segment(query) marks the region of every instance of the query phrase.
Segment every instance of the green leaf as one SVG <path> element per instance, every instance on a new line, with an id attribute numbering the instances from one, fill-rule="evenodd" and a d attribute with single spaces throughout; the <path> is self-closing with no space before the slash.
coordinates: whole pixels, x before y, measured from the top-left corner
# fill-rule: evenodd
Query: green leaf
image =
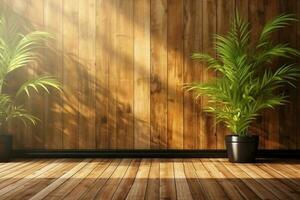
<path id="1" fill-rule="evenodd" d="M 260 37 L 258 43 L 257 48 L 260 48 L 268 45 L 270 37 L 273 32 L 285 27 L 289 25 L 290 25 L 291 22 L 296 21 L 295 15 L 293 14 L 283 14 L 278 16 L 272 20 L 268 22 L 267 23 L 264 27 L 260 35 Z"/>
<path id="2" fill-rule="evenodd" d="M 279 57 L 290 58 L 300 55 L 298 50 L 292 48 L 287 44 L 274 44 L 270 39 L 270 34 L 276 30 L 284 27 L 294 20 L 293 15 L 282 15 L 267 23 L 262 32 L 258 42 L 258 46 L 253 48 L 250 44 L 249 36 L 251 31 L 247 22 L 246 22 L 236 14 L 231 24 L 231 27 L 227 35 L 223 36 L 219 35 L 215 36 L 216 40 L 215 47 L 217 53 L 216 58 L 205 53 L 197 52 L 192 55 L 192 58 L 198 60 L 206 62 L 209 68 L 218 71 L 218 76 L 213 78 L 208 82 L 197 81 L 185 84 L 184 89 L 194 93 L 196 98 L 203 96 L 207 96 L 208 100 L 203 111 L 215 114 L 217 123 L 222 122 L 235 134 L 246 135 L 249 127 L 262 110 L 268 108 L 272 108 L 287 103 L 287 97 L 280 92 L 287 85 L 295 87 L 295 83 L 300 76 L 300 68 L 296 64 L 284 65 L 280 66 L 275 70 L 271 70 L 267 65 L 274 59 Z"/>
<path id="3" fill-rule="evenodd" d="M 41 89 L 47 92 L 48 93 L 50 93 L 48 88 L 51 87 L 61 91 L 61 86 L 59 82 L 54 77 L 50 76 L 42 76 L 40 77 L 39 77 L 29 80 L 22 85 L 18 90 L 16 94 L 16 97 L 18 97 L 24 92 L 26 93 L 29 98 L 30 96 L 30 88 L 31 88 L 38 93 L 42 90 Z"/>

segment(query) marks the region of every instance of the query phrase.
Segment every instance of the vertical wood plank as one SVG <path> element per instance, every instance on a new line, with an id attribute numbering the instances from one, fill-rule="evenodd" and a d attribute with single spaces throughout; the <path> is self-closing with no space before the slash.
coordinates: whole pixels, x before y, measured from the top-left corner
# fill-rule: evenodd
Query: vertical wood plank
<path id="1" fill-rule="evenodd" d="M 297 49 L 300 49 L 300 23 L 298 20 L 297 22 L 297 37 L 296 35 L 297 41 Z M 296 138 L 297 144 L 297 149 L 300 149 L 300 128 L 298 125 L 297 127 L 297 140 Z M 297 8 L 296 13 L 296 17 L 299 21 L 300 17 L 300 3 L 298 0 L 297 3 L 296 8 Z M 298 98 L 297 102 L 298 102 L 300 101 L 300 82 L 298 82 L 297 87 L 298 88 L 297 91 L 297 100 Z M 300 113 L 300 108 L 299 103 L 297 104 L 297 108 L 296 112 L 299 113 Z M 296 116 L 296 121 L 299 121 L 299 115 Z M 279 136 L 279 133 L 278 134 Z"/>
<path id="2" fill-rule="evenodd" d="M 95 21 L 95 0 L 79 0 L 79 36 L 78 40 L 79 50 L 78 54 L 79 58 L 79 75 L 80 79 L 79 88 L 79 117 L 78 121 L 79 147 L 81 149 L 95 149 L 96 145 L 95 134 Z"/>
<path id="3" fill-rule="evenodd" d="M 243 19 L 248 20 L 249 12 L 249 0 L 235 0 L 235 9 L 240 13 L 243 18 Z"/>
<path id="4" fill-rule="evenodd" d="M 234 11 L 235 5 L 235 1 L 233 0 L 218 0 L 217 2 L 216 0 L 217 6 L 217 34 L 220 35 L 226 35 L 230 27 L 230 21 L 232 20 L 235 10 Z M 216 128 L 217 148 L 218 149 L 224 149 L 225 147 L 225 141 L 224 139 L 226 134 L 230 133 L 229 132 L 226 127 L 224 123 L 219 123 Z"/>
<path id="5" fill-rule="evenodd" d="M 46 50 L 47 56 L 47 70 L 54 76 L 56 76 L 62 83 L 62 38 L 62 0 L 44 0 L 45 7 L 44 14 L 45 25 L 45 29 L 52 34 L 56 41 L 50 41 L 49 44 L 50 48 Z M 49 94 L 47 111 L 48 119 L 45 125 L 45 130 L 43 130 L 45 135 L 45 149 L 61 149 L 62 147 L 62 93 L 53 90 L 50 96 Z"/>
<path id="6" fill-rule="evenodd" d="M 118 75 L 116 80 L 117 82 L 117 116 L 116 120 L 117 126 L 117 147 L 120 149 L 124 149 L 133 148 L 134 141 L 133 128 L 133 62 L 133 1 L 131 0 L 126 1 L 118 0 L 117 3 L 117 14 L 116 21 L 117 25 L 116 42 L 116 46 L 115 46 L 117 53 L 116 58 L 116 62 Z"/>
<path id="7" fill-rule="evenodd" d="M 298 125 L 297 116 L 299 114 L 297 111 L 299 101 L 297 97 L 297 90 L 288 86 L 285 91 L 286 95 L 290 96 L 289 99 L 290 103 L 280 108 L 280 121 L 281 123 L 279 129 L 280 138 L 279 136 L 280 144 L 279 148 L 290 149 L 296 149 L 297 143 L 297 123 Z M 290 26 L 280 31 L 280 42 L 284 43 L 288 43 L 291 47 L 296 48 L 297 46 L 297 34 L 297 30 L 296 23 L 294 23 Z M 297 9 L 296 4 L 297 6 L 297 0 L 285 0 L 287 1 L 280 0 L 280 13 L 296 13 Z M 282 60 L 282 64 L 286 64 L 292 62 L 289 60 Z"/>
<path id="8" fill-rule="evenodd" d="M 201 41 L 199 39 L 202 34 L 197 31 L 197 27 L 201 26 L 202 24 L 201 22 L 200 25 L 198 19 L 199 13 L 201 17 L 201 8 L 197 7 L 197 1 L 193 0 L 184 1 L 184 56 L 184 74 L 183 72 L 184 83 L 199 81 L 199 67 L 197 62 L 191 60 L 191 56 L 193 52 L 200 49 Z M 184 149 L 193 149 L 197 148 L 197 140 L 198 122 L 197 118 L 198 110 L 198 105 L 194 98 L 193 93 L 185 91 L 184 96 L 184 101 L 183 124 L 183 145 Z"/>
<path id="9" fill-rule="evenodd" d="M 264 112 L 264 129 L 266 133 L 265 146 L 266 150 L 267 149 L 275 148 L 278 149 L 279 145 L 279 123 L 280 125 L 279 118 L 279 108 L 278 108 L 274 110 L 268 109 Z M 279 9 L 279 1 L 277 0 L 265 0 L 264 2 L 265 12 L 265 16 L 266 22 L 271 20 L 275 17 L 280 14 Z M 279 40 L 279 35 L 277 31 L 276 33 L 272 34 L 272 35 L 271 39 L 276 42 L 280 41 Z M 271 67 L 275 70 L 279 64 L 280 63 L 276 60 L 269 66 Z"/>
<path id="10" fill-rule="evenodd" d="M 134 4 L 134 145 L 135 149 L 150 149 L 150 1 L 135 1 Z"/>
<path id="11" fill-rule="evenodd" d="M 79 83 L 78 85 L 79 77 L 79 73 L 78 52 L 79 48 L 78 43 L 79 31 L 78 20 L 79 0 L 64 0 L 63 3 L 63 61 L 63 87 L 64 91 L 63 102 L 63 149 L 73 149 L 78 148 L 78 112 L 79 104 L 78 95 Z"/>
<path id="12" fill-rule="evenodd" d="M 203 1 L 198 1 L 196 0 L 195 5 L 196 9 L 195 16 L 195 37 L 193 42 L 194 48 L 193 52 L 199 52 L 197 51 L 203 52 Z M 197 113 L 197 136 L 195 140 L 196 140 L 196 149 L 202 148 L 202 138 L 204 122 L 203 115 L 203 110 L 202 106 L 203 98 L 200 97 L 200 98 L 196 100 L 195 105 L 195 110 Z M 195 68 L 196 71 L 192 72 L 196 74 L 193 75 L 195 80 L 201 82 L 203 81 L 203 62 L 195 61 L 193 64 Z M 186 128 L 186 124 L 184 127 Z"/>
<path id="13" fill-rule="evenodd" d="M 30 126 L 26 127 L 27 131 L 26 132 L 26 138 L 27 142 L 25 143 L 26 148 L 39 148 L 37 149 L 43 148 L 44 140 L 44 132 L 45 126 L 44 126 L 47 121 L 46 109 L 47 105 L 45 93 L 41 92 L 40 94 L 32 93 L 31 98 L 27 102 L 28 110 L 41 120 L 34 126 Z M 44 29 L 44 0 L 37 1 L 31 0 L 27 0 L 27 6 L 26 17 L 30 22 L 31 27 L 29 31 L 33 31 L 38 30 L 40 31 Z M 48 62 L 42 58 L 41 62 L 37 63 L 33 63 L 27 68 L 28 72 L 28 76 L 27 80 L 34 77 L 44 72 L 45 72 L 44 63 L 42 62 Z M 45 55 L 44 49 L 38 49 L 37 51 L 43 56 Z"/>
<path id="14" fill-rule="evenodd" d="M 215 52 L 213 48 L 214 42 L 214 38 L 213 36 L 216 32 L 216 22 L 217 18 L 216 9 L 216 0 L 204 0 L 203 3 L 203 51 L 211 55 L 215 55 Z M 201 137 L 201 144 L 202 142 L 201 149 L 215 149 L 217 140 L 216 135 L 216 131 L 215 118 L 209 114 L 201 112 L 202 121 L 201 132 L 200 131 Z M 215 76 L 215 72 L 213 72 L 207 69 L 207 66 L 204 65 L 202 73 L 202 81 L 206 82 Z M 202 109 L 207 105 L 207 98 L 203 97 L 202 100 Z"/>
<path id="15" fill-rule="evenodd" d="M 110 148 L 112 149 L 116 148 L 116 108 L 117 98 L 116 94 L 117 82 L 116 84 L 117 77 L 116 54 L 115 40 L 116 26 L 116 0 L 109 1 L 103 0 L 98 0 L 96 3 L 96 128 L 97 148 L 104 149 Z"/>
<path id="16" fill-rule="evenodd" d="M 264 12 L 265 12 L 264 1 L 259 0 L 255 0 L 253 1 L 249 1 L 249 22 L 251 25 L 251 31 L 250 40 L 252 44 L 255 44 L 258 39 L 263 27 L 265 23 L 265 19 Z M 254 132 L 260 136 L 259 143 L 259 148 L 264 148 L 265 144 L 265 139 L 266 133 L 264 129 L 264 115 L 265 117 L 264 110 L 261 114 L 253 124 L 253 132 Z"/>
<path id="17" fill-rule="evenodd" d="M 151 0 L 151 11 L 150 15 L 151 21 L 151 25 L 150 29 L 151 35 L 151 87 L 150 103 L 151 102 L 150 110 L 151 138 L 151 149 L 163 148 L 167 148 L 167 80 L 168 76 L 167 61 L 167 0 Z"/>
<path id="18" fill-rule="evenodd" d="M 96 75 L 95 85 L 96 95 L 95 93 L 96 125 L 96 147 L 100 149 L 103 148 L 109 148 L 109 139 L 113 138 L 113 134 L 114 136 L 116 132 L 111 129 L 110 138 L 108 134 L 108 120 L 109 100 L 110 99 L 109 90 L 108 79 L 109 65 L 112 69 L 111 60 L 112 54 L 107 52 L 107 48 L 111 51 L 113 43 L 111 30 L 112 30 L 111 18 L 114 14 L 114 10 L 110 8 L 110 3 L 104 0 L 96 0 L 96 22 L 95 26 L 96 30 L 96 42 L 95 46 L 96 62 L 95 77 Z M 111 12 L 111 15 L 107 14 L 107 10 Z"/>
<path id="19" fill-rule="evenodd" d="M 168 53 L 167 58 L 168 56 L 168 121 L 168 148 L 174 148 L 183 149 L 183 93 L 182 89 L 183 83 L 183 56 L 182 58 L 183 50 L 183 0 L 169 0 L 168 3 Z"/>

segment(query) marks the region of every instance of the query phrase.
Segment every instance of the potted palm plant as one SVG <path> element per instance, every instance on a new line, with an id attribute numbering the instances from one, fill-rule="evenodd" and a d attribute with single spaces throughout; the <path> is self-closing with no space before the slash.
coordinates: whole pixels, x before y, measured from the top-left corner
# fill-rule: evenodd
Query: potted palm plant
<path id="1" fill-rule="evenodd" d="M 251 124 L 259 115 L 263 109 L 270 108 L 287 103 L 287 96 L 284 92 L 284 86 L 289 85 L 295 87 L 295 81 L 300 75 L 300 69 L 294 64 L 284 64 L 275 68 L 272 62 L 277 57 L 289 58 L 300 55 L 298 51 L 283 43 L 276 43 L 270 39 L 273 32 L 285 27 L 295 20 L 293 14 L 283 14 L 266 23 L 257 41 L 250 41 L 250 36 L 251 30 L 248 23 L 239 17 L 238 13 L 236 13 L 231 23 L 231 27 L 226 36 L 217 35 L 215 46 L 217 58 L 211 56 L 204 53 L 193 53 L 192 58 L 197 60 L 206 62 L 209 68 L 217 72 L 217 76 L 209 82 L 195 82 L 186 84 L 186 89 L 195 93 L 196 98 L 203 95 L 209 99 L 205 111 L 214 114 L 216 118 L 216 122 L 223 122 L 230 131 L 232 135 L 227 135 L 225 139 L 228 157 L 230 162 L 254 162 L 258 144 L 259 137 L 249 132 L 249 128 Z"/>
<path id="2" fill-rule="evenodd" d="M 54 77 L 47 75 L 36 76 L 28 79 L 25 82 L 18 85 L 18 89 L 14 92 L 5 93 L 5 88 L 10 85 L 9 81 L 13 79 L 14 73 L 20 70 L 23 70 L 28 67 L 33 63 L 38 63 L 40 56 L 37 50 L 42 47 L 45 41 L 50 38 L 50 34 L 45 32 L 35 31 L 24 34 L 18 33 L 18 29 L 15 24 L 9 23 L 6 22 L 5 17 L 0 18 L 0 126 L 1 130 L 0 135 L 0 162 L 7 161 L 9 160 L 12 148 L 12 136 L 6 129 L 6 124 L 13 120 L 21 120 L 26 126 L 29 123 L 35 125 L 38 119 L 34 115 L 30 114 L 23 105 L 24 103 L 20 97 L 23 95 L 30 97 L 30 93 L 33 91 L 40 93 L 42 89 L 48 92 L 50 87 L 60 90 L 60 84 Z"/>

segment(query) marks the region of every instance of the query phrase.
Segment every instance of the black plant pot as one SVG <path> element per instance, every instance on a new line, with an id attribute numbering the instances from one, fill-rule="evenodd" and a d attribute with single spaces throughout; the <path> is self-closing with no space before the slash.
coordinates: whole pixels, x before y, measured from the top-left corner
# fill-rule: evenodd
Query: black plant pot
<path id="1" fill-rule="evenodd" d="M 256 154 L 258 147 L 259 137 L 255 135 L 249 136 L 228 135 L 227 135 L 225 139 L 226 142 L 227 154 L 228 157 L 230 162 L 241 163 L 250 163 L 255 161 Z"/>
<path id="2" fill-rule="evenodd" d="M 12 147 L 12 137 L 11 135 L 3 134 L 0 133 L 0 162 L 7 162 L 9 161 L 11 157 Z"/>

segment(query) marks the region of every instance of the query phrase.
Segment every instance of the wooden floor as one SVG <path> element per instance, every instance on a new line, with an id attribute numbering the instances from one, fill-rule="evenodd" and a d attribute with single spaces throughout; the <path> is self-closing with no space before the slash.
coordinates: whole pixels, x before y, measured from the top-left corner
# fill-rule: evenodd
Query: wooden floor
<path id="1" fill-rule="evenodd" d="M 0 199 L 68 199 L 72 200 L 81 199 L 169 199 L 250 199 L 285 199 L 300 199 L 300 160 L 291 160 L 287 161 L 277 160 L 262 160 L 255 164 L 233 164 L 228 162 L 224 159 L 31 159 L 29 160 L 16 160 L 9 163 L 0 163 Z"/>

